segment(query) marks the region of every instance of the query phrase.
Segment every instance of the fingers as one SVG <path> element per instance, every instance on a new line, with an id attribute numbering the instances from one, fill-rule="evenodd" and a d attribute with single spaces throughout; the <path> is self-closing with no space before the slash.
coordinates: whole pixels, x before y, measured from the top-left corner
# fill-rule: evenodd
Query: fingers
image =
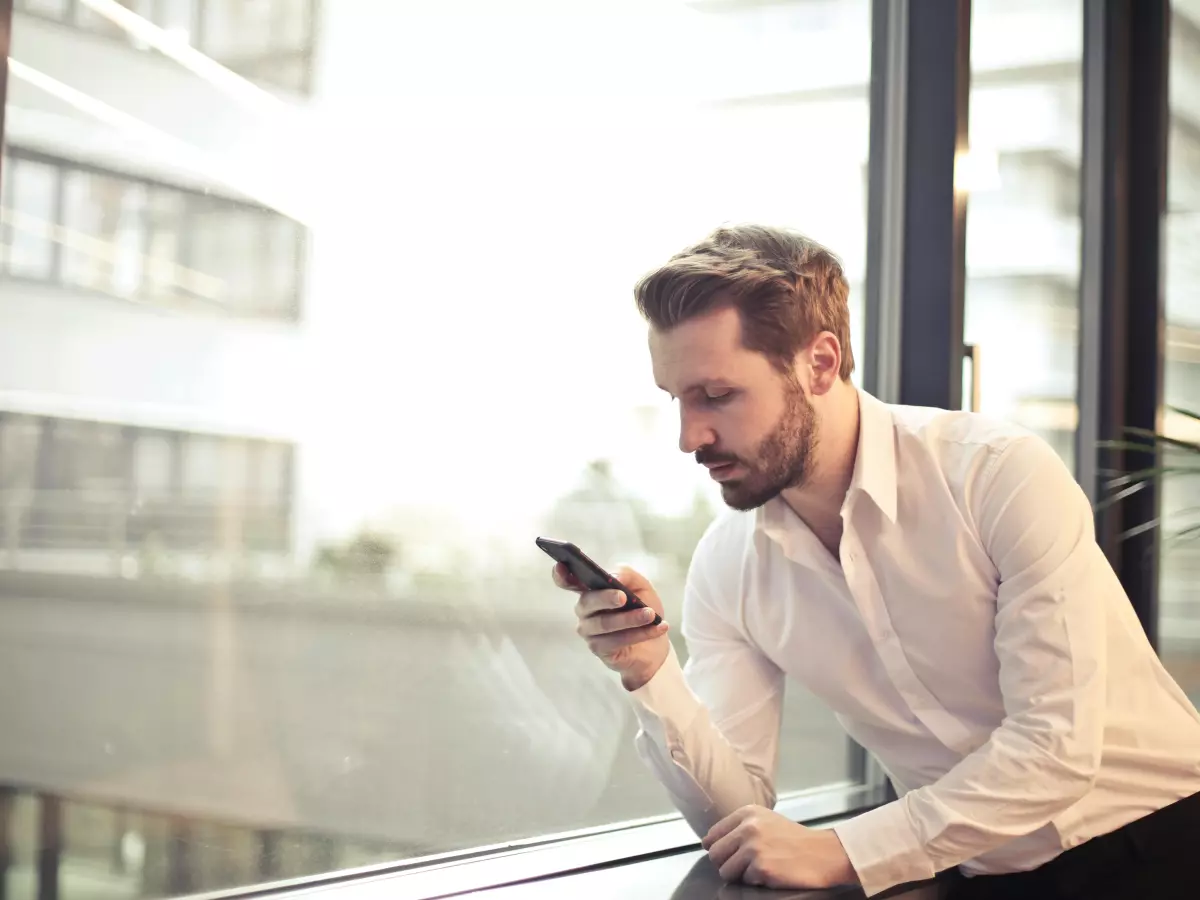
<path id="1" fill-rule="evenodd" d="M 743 833 L 735 829 L 717 840 L 711 843 L 707 849 L 710 860 L 719 868 L 733 856 L 743 844 Z"/>
<path id="2" fill-rule="evenodd" d="M 719 875 L 724 881 L 731 882 L 741 878 L 754 860 L 754 850 L 749 846 L 740 846 L 724 863 L 719 865 Z"/>
<path id="3" fill-rule="evenodd" d="M 626 597 L 621 591 L 613 590 L 601 590 L 599 591 L 584 591 L 580 596 L 576 604 L 576 614 L 582 619 L 588 617 L 611 612 L 624 606 L 627 601 Z"/>
<path id="4" fill-rule="evenodd" d="M 622 565 L 611 571 L 615 578 L 635 593 L 651 587 L 647 579 L 640 573 L 626 565 Z"/>
<path id="5" fill-rule="evenodd" d="M 754 886 L 773 886 L 768 877 L 760 867 L 756 856 L 745 869 L 741 876 L 741 880 L 743 884 Z"/>
<path id="6" fill-rule="evenodd" d="M 580 592 L 584 590 L 583 586 L 578 582 L 565 564 L 561 563 L 556 563 L 552 570 L 552 577 L 555 585 L 562 589 Z"/>
<path id="7" fill-rule="evenodd" d="M 649 624 L 654 621 L 655 613 L 646 607 L 627 611 L 603 612 L 581 618 L 577 627 L 578 634 L 585 638 L 607 634 L 635 628 Z"/>
<path id="8" fill-rule="evenodd" d="M 740 808 L 720 820 L 710 829 L 702 840 L 702 847 L 707 850 L 723 838 L 735 830 L 756 809 L 752 804 Z"/>
<path id="9" fill-rule="evenodd" d="M 667 623 L 663 622 L 658 625 L 649 625 L 586 638 L 590 650 L 597 656 L 606 657 L 625 647 L 638 643 L 658 638 L 667 632 L 668 628 Z"/>

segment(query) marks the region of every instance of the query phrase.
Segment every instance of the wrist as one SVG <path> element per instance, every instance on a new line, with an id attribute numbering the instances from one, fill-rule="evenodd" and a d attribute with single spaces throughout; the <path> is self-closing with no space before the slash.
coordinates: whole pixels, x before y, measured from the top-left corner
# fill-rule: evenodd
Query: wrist
<path id="1" fill-rule="evenodd" d="M 656 665 L 650 665 L 638 668 L 630 672 L 621 674 L 621 682 L 626 691 L 633 692 L 640 689 L 650 682 L 661 666 L 661 662 Z"/>
<path id="2" fill-rule="evenodd" d="M 830 858 L 833 862 L 833 874 L 835 878 L 835 884 L 847 884 L 860 885 L 860 878 L 843 846 L 839 837 L 834 829 L 830 828 L 825 830 L 829 836 Z"/>
<path id="3" fill-rule="evenodd" d="M 630 692 L 636 691 L 649 683 L 662 667 L 669 654 L 669 645 L 657 660 L 648 661 L 644 664 L 633 667 L 629 670 L 621 673 L 621 681 L 624 688 Z"/>

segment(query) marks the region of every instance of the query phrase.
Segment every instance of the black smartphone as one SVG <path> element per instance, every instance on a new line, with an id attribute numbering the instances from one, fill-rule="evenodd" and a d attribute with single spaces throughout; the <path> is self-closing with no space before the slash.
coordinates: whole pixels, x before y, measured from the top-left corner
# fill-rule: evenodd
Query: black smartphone
<path id="1" fill-rule="evenodd" d="M 626 602 L 620 609 L 624 611 L 646 607 L 645 603 L 619 581 L 591 559 L 572 543 L 537 537 L 535 543 L 553 559 L 564 564 L 579 582 L 588 590 L 619 590 L 626 596 Z M 656 612 L 652 625 L 658 625 L 663 621 Z"/>

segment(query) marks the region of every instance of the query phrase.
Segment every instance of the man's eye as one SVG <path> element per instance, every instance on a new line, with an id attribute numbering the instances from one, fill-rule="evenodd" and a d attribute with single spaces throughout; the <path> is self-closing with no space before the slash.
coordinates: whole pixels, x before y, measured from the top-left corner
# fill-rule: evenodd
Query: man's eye
<path id="1" fill-rule="evenodd" d="M 729 401 L 734 396 L 733 392 L 725 392 L 727 393 L 715 395 L 707 394 L 705 396 L 705 401 L 710 405 L 720 405 Z"/>

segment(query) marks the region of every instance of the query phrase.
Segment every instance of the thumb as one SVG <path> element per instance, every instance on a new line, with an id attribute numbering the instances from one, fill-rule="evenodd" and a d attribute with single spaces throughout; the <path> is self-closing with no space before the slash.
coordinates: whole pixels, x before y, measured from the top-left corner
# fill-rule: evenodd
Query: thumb
<path id="1" fill-rule="evenodd" d="M 623 564 L 617 566 L 612 573 L 615 578 L 635 593 L 644 590 L 654 590 L 646 577 L 628 565 Z"/>
<path id="2" fill-rule="evenodd" d="M 621 565 L 612 573 L 618 580 L 644 603 L 656 612 L 660 617 L 665 616 L 665 610 L 662 602 L 649 580 L 637 571 L 626 565 Z"/>

